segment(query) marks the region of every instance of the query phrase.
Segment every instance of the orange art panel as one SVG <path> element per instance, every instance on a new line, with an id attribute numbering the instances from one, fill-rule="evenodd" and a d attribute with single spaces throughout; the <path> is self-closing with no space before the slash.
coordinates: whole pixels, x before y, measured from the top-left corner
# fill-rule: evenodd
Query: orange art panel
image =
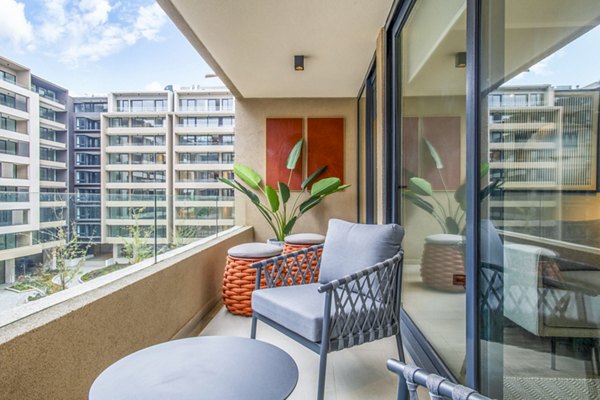
<path id="1" fill-rule="evenodd" d="M 344 118 L 308 118 L 307 129 L 308 158 L 307 165 L 307 174 L 309 175 L 323 165 L 328 165 L 326 170 L 320 179 L 327 177 L 338 177 L 344 182 Z"/>
<path id="2" fill-rule="evenodd" d="M 443 162 L 444 167 L 439 173 L 436 167 L 426 148 L 421 149 L 422 154 L 426 154 L 421 165 L 422 169 L 422 177 L 426 179 L 431 183 L 434 190 L 443 190 L 445 185 L 448 190 L 456 190 L 460 184 L 460 156 L 461 150 L 460 127 L 461 124 L 460 117 L 424 117 L 422 120 L 422 137 L 426 138 L 435 148 Z M 440 172 L 444 179 L 444 184 L 440 177 Z"/>
<path id="3" fill-rule="evenodd" d="M 286 183 L 288 182 L 290 172 L 286 167 L 287 157 L 294 146 L 302 137 L 302 118 L 267 118 L 266 123 L 266 183 L 276 189 L 279 181 Z M 299 190 L 302 182 L 302 154 L 293 173 L 290 189 L 295 190 Z"/>

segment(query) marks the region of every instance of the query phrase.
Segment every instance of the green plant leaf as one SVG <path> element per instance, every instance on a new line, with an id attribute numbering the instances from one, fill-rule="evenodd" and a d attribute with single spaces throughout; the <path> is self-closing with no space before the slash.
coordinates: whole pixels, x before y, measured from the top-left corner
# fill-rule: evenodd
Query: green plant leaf
<path id="1" fill-rule="evenodd" d="M 300 206 L 300 213 L 303 214 L 318 204 L 319 204 L 322 199 L 322 197 L 317 197 L 311 196 L 308 200 L 304 201 Z"/>
<path id="2" fill-rule="evenodd" d="M 281 197 L 282 203 L 286 204 L 290 197 L 290 190 L 288 186 L 284 183 L 282 182 L 278 182 L 278 186 L 280 195 Z"/>
<path id="3" fill-rule="evenodd" d="M 325 178 L 316 182 L 311 189 L 311 197 L 320 197 L 328 195 L 334 192 L 341 184 L 341 179 L 334 177 Z"/>
<path id="4" fill-rule="evenodd" d="M 250 186 L 253 189 L 259 189 L 259 186 L 262 179 L 258 173 L 251 168 L 240 164 L 234 164 L 234 168 L 233 166 L 235 176 L 240 178 L 243 182 Z"/>
<path id="5" fill-rule="evenodd" d="M 260 204 L 260 200 L 257 195 L 253 192 L 249 190 L 238 182 L 234 180 L 234 182 L 237 186 L 237 190 L 241 192 L 247 196 L 252 202 L 256 204 L 256 203 Z"/>
<path id="6" fill-rule="evenodd" d="M 446 229 L 447 229 L 447 233 L 452 234 L 458 234 L 460 231 L 458 224 L 455 219 L 451 217 L 447 217 L 445 221 Z"/>
<path id="7" fill-rule="evenodd" d="M 402 193 L 404 197 L 416 206 L 431 214 L 434 212 L 434 206 L 414 193 L 408 190 L 403 190 Z"/>
<path id="8" fill-rule="evenodd" d="M 489 163 L 485 162 L 486 163 L 482 163 L 480 169 L 480 176 L 481 178 L 485 177 L 488 173 L 490 168 Z"/>
<path id="9" fill-rule="evenodd" d="M 253 202 L 261 213 L 267 220 L 270 224 L 272 220 L 272 218 L 270 214 L 269 214 L 262 204 Z M 275 230 L 275 226 L 271 225 L 274 230 Z"/>
<path id="10" fill-rule="evenodd" d="M 434 161 L 436 165 L 436 168 L 439 170 L 444 168 L 441 158 L 435 148 L 427 139 L 423 138 L 422 140 L 423 140 L 427 147 L 429 151 L 429 153 Z"/>
<path id="11" fill-rule="evenodd" d="M 265 193 L 270 206 L 273 212 L 277 212 L 279 208 L 279 200 L 278 195 L 274 188 L 266 184 L 265 189 Z"/>
<path id="12" fill-rule="evenodd" d="M 454 198 L 457 202 L 462 210 L 466 210 L 466 186 L 463 182 L 456 190 L 454 194 Z"/>
<path id="13" fill-rule="evenodd" d="M 418 177 L 414 177 L 409 180 L 408 189 L 418 195 L 425 196 L 432 196 L 432 187 L 430 183 L 424 179 Z"/>
<path id="14" fill-rule="evenodd" d="M 301 185 L 301 189 L 305 189 L 306 187 L 312 183 L 312 181 L 322 174 L 327 168 L 327 166 L 325 165 L 319 168 L 304 180 Z"/>
<path id="15" fill-rule="evenodd" d="M 303 139 L 300 139 L 293 148 L 289 154 L 286 165 L 287 169 L 292 170 L 296 169 L 296 165 L 301 153 L 303 141 Z"/>
<path id="16" fill-rule="evenodd" d="M 235 183 L 230 180 L 226 178 L 220 177 L 218 179 L 219 181 L 228 185 L 237 190 L 240 190 L 238 186 L 239 185 L 233 184 Z"/>
<path id="17" fill-rule="evenodd" d="M 291 232 L 295 223 L 297 220 L 297 216 L 293 216 L 284 227 L 283 232 L 285 236 L 289 235 Z"/>

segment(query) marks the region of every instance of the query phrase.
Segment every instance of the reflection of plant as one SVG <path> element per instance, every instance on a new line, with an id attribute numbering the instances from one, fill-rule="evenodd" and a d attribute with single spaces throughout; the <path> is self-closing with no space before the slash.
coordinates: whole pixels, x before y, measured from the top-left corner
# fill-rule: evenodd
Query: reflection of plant
<path id="1" fill-rule="evenodd" d="M 457 204 L 453 206 L 450 196 L 450 193 L 446 186 L 441 170 L 444 168 L 443 163 L 438 153 L 432 144 L 425 139 L 422 140 L 428 149 L 431 156 L 434 162 L 444 189 L 444 193 L 447 201 L 445 205 L 434 196 L 432 186 L 426 179 L 412 176 L 409 180 L 407 190 L 403 190 L 403 196 L 412 203 L 430 214 L 438 223 L 441 227 L 444 233 L 454 234 L 463 233 L 465 227 L 461 228 L 464 223 L 466 208 L 466 187 L 464 182 L 455 191 L 453 197 Z M 501 179 L 495 179 L 481 190 L 479 198 L 480 202 L 484 199 L 495 189 L 500 188 L 503 183 Z M 481 166 L 480 173 L 480 178 L 485 177 L 489 171 L 489 164 L 485 163 Z M 432 202 L 428 201 L 430 198 Z"/>
<path id="2" fill-rule="evenodd" d="M 144 212 L 144 208 L 132 209 L 132 219 L 135 221 L 133 225 L 128 226 L 129 238 L 125 242 L 123 250 L 123 254 L 131 264 L 135 264 L 151 257 L 154 255 L 154 251 L 153 246 L 148 242 L 153 238 L 154 232 L 154 228 L 150 226 L 141 226 L 139 223 L 139 219 Z"/>
<path id="3" fill-rule="evenodd" d="M 235 179 L 231 180 L 224 178 L 219 178 L 220 181 L 239 191 L 248 197 L 252 203 L 256 206 L 271 227 L 276 236 L 277 240 L 283 241 L 286 235 L 290 234 L 295 224 L 300 217 L 312 208 L 319 204 L 325 197 L 346 188 L 351 185 L 342 185 L 340 178 L 334 177 L 321 179 L 313 184 L 307 197 L 309 185 L 325 171 L 326 166 L 321 167 L 311 174 L 301 185 L 301 190 L 290 209 L 287 204 L 291 196 L 289 188 L 296 165 L 300 155 L 303 143 L 302 138 L 290 152 L 287 160 L 286 167 L 290 172 L 287 184 L 282 182 L 278 182 L 278 190 L 266 184 L 262 187 L 263 180 L 259 174 L 249 167 L 234 163 L 234 175 L 248 185 L 251 189 L 260 192 L 266 199 L 268 204 L 262 204 L 257 194 L 247 188 Z M 302 203 L 298 203 L 302 198 Z"/>

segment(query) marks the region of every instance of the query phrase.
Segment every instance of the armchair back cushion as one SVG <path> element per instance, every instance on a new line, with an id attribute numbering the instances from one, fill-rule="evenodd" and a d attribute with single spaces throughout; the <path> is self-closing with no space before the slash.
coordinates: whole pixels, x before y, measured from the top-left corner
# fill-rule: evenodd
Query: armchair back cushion
<path id="1" fill-rule="evenodd" d="M 400 251 L 405 229 L 396 224 L 376 225 L 351 223 L 336 219 L 330 219 L 320 264 L 320 282 L 325 283 L 348 275 L 393 257 Z"/>

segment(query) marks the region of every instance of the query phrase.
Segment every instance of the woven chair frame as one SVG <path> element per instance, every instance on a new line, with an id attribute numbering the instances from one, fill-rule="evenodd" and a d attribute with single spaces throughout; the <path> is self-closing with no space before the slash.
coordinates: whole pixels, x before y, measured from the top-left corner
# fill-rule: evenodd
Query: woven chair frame
<path id="1" fill-rule="evenodd" d="M 332 296 L 329 326 L 329 351 L 336 351 L 398 334 L 400 330 L 399 315 L 399 305 L 400 299 L 398 282 L 400 278 L 403 255 L 402 250 L 394 257 L 357 272 L 319 286 L 318 291 Z M 250 265 L 251 268 L 258 268 L 257 276 L 263 276 L 267 288 L 312 283 L 316 282 L 315 276 L 320 268 L 320 254 L 321 244 L 271 258 Z"/>

